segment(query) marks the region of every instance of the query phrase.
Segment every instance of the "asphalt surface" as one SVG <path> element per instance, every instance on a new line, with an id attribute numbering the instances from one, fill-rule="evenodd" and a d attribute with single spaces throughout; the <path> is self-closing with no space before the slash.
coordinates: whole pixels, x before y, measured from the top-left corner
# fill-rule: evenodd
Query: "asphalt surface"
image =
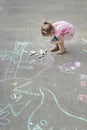
<path id="1" fill-rule="evenodd" d="M 43 0 L 45 1 L 37 0 L 0 0 L 0 130 L 87 130 L 87 0 L 53 0 Z M 67 49 L 67 53 L 63 55 L 58 55 L 55 53 L 50 52 L 50 48 L 54 46 L 49 44 L 49 38 L 45 38 L 41 36 L 40 28 L 42 23 L 46 20 L 52 23 L 61 20 L 65 20 L 73 24 L 75 28 L 75 34 L 73 39 L 65 42 L 65 46 Z M 42 50 L 46 53 L 42 56 L 44 57 L 39 57 Z M 31 54 L 33 50 L 34 54 Z"/>

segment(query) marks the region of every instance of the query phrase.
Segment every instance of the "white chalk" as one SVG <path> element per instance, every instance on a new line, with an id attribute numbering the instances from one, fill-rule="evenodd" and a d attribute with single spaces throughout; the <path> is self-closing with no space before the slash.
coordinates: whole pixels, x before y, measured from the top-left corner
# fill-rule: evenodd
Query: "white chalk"
<path id="1" fill-rule="evenodd" d="M 27 53 L 29 52 L 24 50 L 24 51 L 22 52 Z"/>
<path id="2" fill-rule="evenodd" d="M 29 55 L 31 56 L 37 53 L 35 52 L 37 51 L 30 51 L 30 54 Z"/>
<path id="3" fill-rule="evenodd" d="M 15 81 L 11 84 L 14 86 L 18 85 L 17 84 L 17 82 Z"/>
<path id="4" fill-rule="evenodd" d="M 39 53 L 42 55 L 46 55 L 47 51 L 48 50 L 45 50 L 39 49 Z"/>
<path id="5" fill-rule="evenodd" d="M 17 98 L 15 93 L 14 95 L 14 99 L 16 99 Z"/>

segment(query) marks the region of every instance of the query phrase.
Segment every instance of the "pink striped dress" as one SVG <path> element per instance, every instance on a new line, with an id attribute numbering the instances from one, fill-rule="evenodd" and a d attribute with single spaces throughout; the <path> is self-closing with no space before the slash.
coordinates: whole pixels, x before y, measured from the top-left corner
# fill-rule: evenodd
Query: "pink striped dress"
<path id="1" fill-rule="evenodd" d="M 65 21 L 60 21 L 52 24 L 55 29 L 54 35 L 58 36 L 62 36 L 64 39 L 65 40 L 71 40 L 69 39 L 73 38 L 73 36 L 75 32 L 73 25 Z"/>

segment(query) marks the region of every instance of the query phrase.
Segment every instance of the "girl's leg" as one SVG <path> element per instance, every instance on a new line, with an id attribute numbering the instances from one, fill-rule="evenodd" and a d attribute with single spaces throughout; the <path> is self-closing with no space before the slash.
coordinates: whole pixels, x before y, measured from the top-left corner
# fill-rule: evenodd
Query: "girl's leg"
<path id="1" fill-rule="evenodd" d="M 50 50 L 52 52 L 60 50 L 59 49 L 58 43 L 56 46 L 55 44 L 55 47 Z"/>
<path id="2" fill-rule="evenodd" d="M 66 48 L 64 47 L 64 43 L 63 41 L 60 45 L 59 43 L 59 51 L 58 49 L 57 54 L 61 54 L 66 53 Z"/>

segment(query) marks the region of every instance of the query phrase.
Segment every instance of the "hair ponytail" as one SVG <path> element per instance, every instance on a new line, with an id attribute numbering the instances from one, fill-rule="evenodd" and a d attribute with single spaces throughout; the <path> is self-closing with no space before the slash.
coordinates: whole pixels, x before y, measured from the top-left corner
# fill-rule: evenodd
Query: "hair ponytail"
<path id="1" fill-rule="evenodd" d="M 42 24 L 48 24 L 48 22 L 46 21 Z"/>

